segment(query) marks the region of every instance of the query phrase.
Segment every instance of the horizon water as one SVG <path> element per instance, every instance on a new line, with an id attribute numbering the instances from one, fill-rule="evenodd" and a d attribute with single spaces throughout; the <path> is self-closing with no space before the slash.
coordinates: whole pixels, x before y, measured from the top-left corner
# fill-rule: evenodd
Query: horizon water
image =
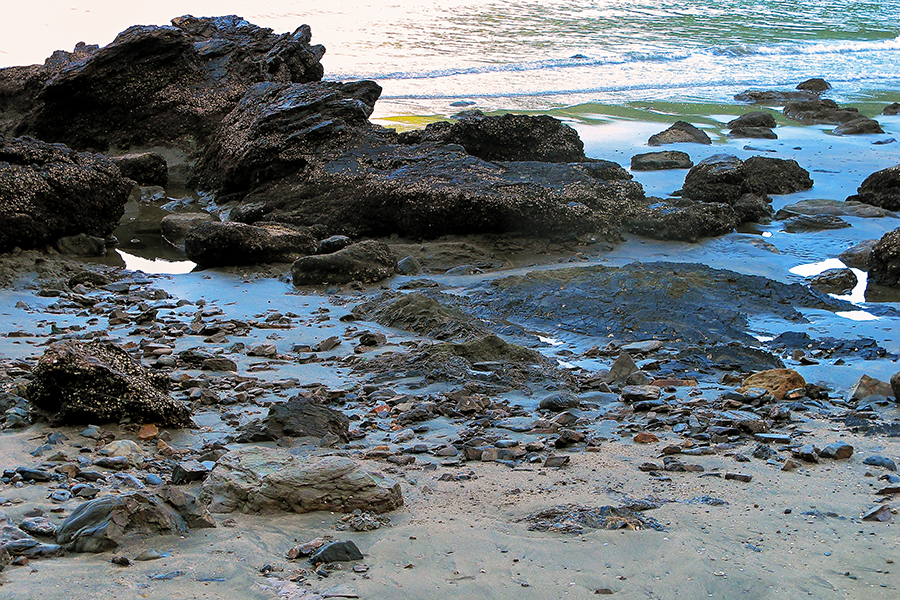
<path id="1" fill-rule="evenodd" d="M 306 23 L 312 27 L 313 43 L 325 45 L 325 79 L 341 81 L 372 78 L 384 88 L 375 116 L 453 114 L 463 104 L 485 110 L 548 110 L 592 104 L 628 106 L 643 102 L 733 104 L 733 95 L 746 89 L 790 89 L 805 79 L 822 76 L 834 86 L 828 97 L 847 103 L 887 103 L 900 100 L 900 0 L 877 3 L 825 0 L 821 2 L 725 0 L 563 0 L 549 5 L 536 0 L 474 2 L 469 0 L 371 2 L 366 0 L 333 0 L 325 5 L 297 0 L 272 0 L 263 6 L 251 0 L 162 0 L 139 6 L 105 0 L 46 0 L 7 8 L 7 19 L 0 26 L 0 67 L 40 63 L 56 49 L 72 50 L 78 41 L 104 46 L 132 24 L 165 24 L 180 15 L 209 16 L 237 14 L 254 24 L 287 33 Z"/>

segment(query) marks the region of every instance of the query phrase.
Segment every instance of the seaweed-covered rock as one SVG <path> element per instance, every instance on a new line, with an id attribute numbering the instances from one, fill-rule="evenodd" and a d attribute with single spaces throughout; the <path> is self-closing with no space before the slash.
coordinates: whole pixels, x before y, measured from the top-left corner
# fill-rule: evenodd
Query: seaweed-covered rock
<path id="1" fill-rule="evenodd" d="M 630 207 L 625 222 L 625 227 L 629 232 L 655 239 L 694 242 L 703 238 L 723 235 L 732 231 L 741 222 L 735 210 L 728 204 L 716 202 L 702 202 L 689 199 L 664 200 L 650 197 L 646 206 Z"/>
<path id="2" fill-rule="evenodd" d="M 189 230 L 184 239 L 184 250 L 189 259 L 204 267 L 266 263 L 273 262 L 292 262 L 302 256 L 313 254 L 317 247 L 317 240 L 307 229 L 279 223 L 262 223 L 251 225 L 235 222 L 208 221 L 199 224 Z"/>
<path id="3" fill-rule="evenodd" d="M 895 102 L 883 108 L 882 115 L 891 116 L 900 114 L 900 102 Z"/>
<path id="4" fill-rule="evenodd" d="M 420 293 L 407 293 L 392 299 L 383 295 L 363 304 L 356 306 L 352 311 L 354 316 L 361 319 L 373 320 L 383 325 L 414 332 L 420 335 L 439 340 L 455 340 L 468 339 L 486 333 L 485 329 L 477 320 L 455 307 L 443 303 L 436 299 Z"/>
<path id="5" fill-rule="evenodd" d="M 734 96 L 735 100 L 752 104 L 769 105 L 782 105 L 788 102 L 810 101 L 818 99 L 818 93 L 807 90 L 782 91 L 772 90 L 759 91 L 755 90 L 747 90 Z"/>
<path id="6" fill-rule="evenodd" d="M 820 93 L 831 89 L 832 87 L 827 81 L 821 78 L 812 78 L 802 82 L 796 86 L 796 90 L 805 90 Z"/>
<path id="7" fill-rule="evenodd" d="M 96 423 L 121 422 L 127 419 L 134 423 L 151 423 L 168 427 L 188 427 L 192 424 L 190 407 L 170 397 L 167 391 L 168 377 L 149 371 L 120 347 L 105 341 L 82 342 L 69 340 L 55 343 L 47 349 L 32 372 L 32 380 L 27 389 L 27 397 L 38 414 L 54 424 Z"/>
<path id="8" fill-rule="evenodd" d="M 322 510 L 349 512 L 358 509 L 380 513 L 398 508 L 403 502 L 399 484 L 374 473 L 367 472 L 351 459 L 337 456 L 316 457 L 312 456 L 299 457 L 282 450 L 251 446 L 230 451 L 218 460 L 215 467 L 202 485 L 201 498 L 213 513 L 291 511 L 300 513 Z"/>
<path id="9" fill-rule="evenodd" d="M 0 70 L 0 88 L 6 92 L 6 109 L 1 130 L 67 144 L 76 148 L 96 148 L 165 145 L 191 148 L 204 142 L 252 84 L 265 81 L 304 82 L 321 80 L 324 71 L 320 61 L 325 48 L 311 45 L 311 31 L 305 24 L 292 33 L 277 35 L 269 29 L 257 27 L 234 15 L 210 18 L 180 17 L 172 20 L 172 26 L 133 26 L 118 35 L 114 41 L 103 48 L 81 45 L 72 53 L 58 51 L 39 68 Z"/>
<path id="10" fill-rule="evenodd" d="M 709 146 L 712 142 L 707 134 L 692 124 L 682 121 L 677 121 L 666 130 L 650 137 L 648 141 L 650 146 L 657 146 L 675 143 L 697 143 Z"/>
<path id="11" fill-rule="evenodd" d="M 800 166 L 796 161 L 763 157 L 752 157 L 744 161 L 730 155 L 720 154 L 712 156 L 697 164 L 686 175 L 682 193 L 684 197 L 707 202 L 721 202 L 732 204 L 748 193 L 765 196 L 769 194 L 786 194 L 811 188 L 813 184 L 808 172 Z"/>
<path id="12" fill-rule="evenodd" d="M 900 288 L 900 227 L 887 233 L 874 245 L 869 259 L 868 282 L 879 285 L 890 287 Z"/>
<path id="13" fill-rule="evenodd" d="M 868 176 L 859 187 L 856 194 L 848 197 L 846 201 L 857 201 L 895 211 L 900 210 L 900 164 L 876 172 Z"/>
<path id="14" fill-rule="evenodd" d="M 829 269 L 817 275 L 811 280 L 810 285 L 818 289 L 827 293 L 844 294 L 848 293 L 857 285 L 858 280 L 854 272 L 850 269 Z"/>
<path id="15" fill-rule="evenodd" d="M 437 142 L 458 144 L 464 147 L 467 153 L 487 161 L 532 161 L 562 163 L 573 162 L 587 162 L 582 142 L 574 129 L 554 117 L 507 114 L 500 116 L 486 116 L 479 111 L 471 111 L 462 114 L 453 122 L 443 121 L 429 124 L 422 130 L 411 131 L 401 135 L 401 142 L 406 143 Z"/>
<path id="16" fill-rule="evenodd" d="M 61 525 L 57 532 L 57 543 L 71 551 L 97 553 L 115 548 L 129 540 L 164 534 L 185 534 L 189 530 L 186 521 L 175 509 L 158 496 L 144 491 L 138 491 L 121 494 L 102 496 L 79 505 Z"/>
<path id="17" fill-rule="evenodd" d="M 123 177 L 114 163 L 106 157 L 95 154 L 76 152 L 59 144 L 48 144 L 28 138 L 11 139 L 0 136 L 0 252 L 6 252 L 16 247 L 27 249 L 38 248 L 55 242 L 58 238 L 80 234 L 103 238 L 114 230 L 123 214 L 133 182 Z"/>

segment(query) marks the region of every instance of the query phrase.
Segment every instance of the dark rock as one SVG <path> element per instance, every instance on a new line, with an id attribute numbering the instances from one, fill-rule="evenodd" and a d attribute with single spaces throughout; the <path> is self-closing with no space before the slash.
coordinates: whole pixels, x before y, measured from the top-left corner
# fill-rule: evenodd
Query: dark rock
<path id="1" fill-rule="evenodd" d="M 857 286 L 858 280 L 854 272 L 850 269 L 829 269 L 814 277 L 809 284 L 826 293 L 845 294 Z"/>
<path id="2" fill-rule="evenodd" d="M 841 229 L 852 227 L 849 223 L 837 216 L 825 215 L 797 215 L 786 219 L 783 224 L 785 231 L 791 233 L 817 231 Z"/>
<path id="3" fill-rule="evenodd" d="M 259 28 L 234 15 L 211 18 L 180 17 L 172 20 L 172 26 L 134 26 L 119 34 L 112 43 L 102 48 L 80 45 L 74 53 L 56 52 L 41 68 L 0 71 L 0 81 L 6 79 L 10 104 L 18 110 L 10 115 L 6 129 L 79 148 L 96 148 L 164 145 L 185 147 L 202 146 L 249 87 L 262 81 L 305 82 L 321 80 L 323 47 L 310 45 L 311 32 L 305 24 L 290 34 L 274 35 L 270 29 Z"/>
<path id="4" fill-rule="evenodd" d="M 412 276 L 420 274 L 422 271 L 422 267 L 418 260 L 413 256 L 409 255 L 398 261 L 398 272 L 403 275 Z"/>
<path id="5" fill-rule="evenodd" d="M 196 497 L 186 492 L 181 488 L 169 486 L 164 486 L 158 490 L 157 494 L 161 498 L 176 510 L 186 522 L 188 527 L 193 529 L 210 528 L 215 528 L 216 524 L 215 520 L 204 505 L 200 503 Z"/>
<path id="6" fill-rule="evenodd" d="M 839 216 L 848 216 L 860 218 L 898 218 L 895 214 L 889 210 L 852 200 L 845 201 L 829 199 L 808 199 L 784 206 L 776 213 L 775 218 L 780 220 L 799 215 L 816 216 L 820 215 Z"/>
<path id="7" fill-rule="evenodd" d="M 428 124 L 425 129 L 407 132 L 401 135 L 401 143 L 439 142 L 462 145 L 468 154 L 487 161 L 530 161 L 558 163 L 587 162 L 582 142 L 574 129 L 554 117 L 511 114 L 499 116 L 486 116 L 479 111 L 468 111 L 457 117 L 455 122 L 440 122 Z"/>
<path id="8" fill-rule="evenodd" d="M 838 125 L 855 120 L 861 117 L 857 109 L 850 107 L 843 108 L 831 100 L 816 99 L 788 103 L 784 109 L 784 115 L 788 118 L 806 124 L 831 124 Z"/>
<path id="9" fill-rule="evenodd" d="M 353 541 L 347 541 L 337 541 L 326 544 L 314 552 L 308 560 L 311 564 L 342 562 L 358 560 L 365 558 Z"/>
<path id="10" fill-rule="evenodd" d="M 160 231 L 163 238 L 172 245 L 183 250 L 186 236 L 190 230 L 200 224 L 219 220 L 217 216 L 204 212 L 187 212 L 170 214 L 163 217 L 160 224 Z"/>
<path id="11" fill-rule="evenodd" d="M 841 253 L 838 257 L 847 267 L 859 269 L 865 271 L 867 270 L 872 250 L 879 240 L 866 240 L 847 250 Z"/>
<path id="12" fill-rule="evenodd" d="M 101 155 L 76 152 L 60 145 L 51 145 L 28 138 L 10 139 L 0 135 L 0 252 L 7 252 L 16 247 L 24 249 L 40 248 L 62 237 L 84 234 L 97 238 L 104 238 L 112 233 L 123 214 L 133 183 L 123 177 L 113 162 Z"/>
<path id="13" fill-rule="evenodd" d="M 318 244 L 316 252 L 318 254 L 331 254 L 352 245 L 353 241 L 349 237 L 341 235 L 335 235 L 322 240 Z"/>
<path id="14" fill-rule="evenodd" d="M 695 242 L 705 238 L 723 235 L 734 230 L 741 221 L 734 208 L 726 203 L 697 201 L 685 198 L 681 199 L 664 200 L 656 198 L 647 198 L 647 205 L 636 204 L 629 207 L 624 223 L 626 231 L 654 239 Z"/>
<path id="15" fill-rule="evenodd" d="M 122 176 L 133 180 L 142 186 L 158 186 L 165 187 L 168 182 L 168 164 L 163 156 L 154 152 L 135 153 L 111 158 L 114 163 L 118 166 Z"/>
<path id="16" fill-rule="evenodd" d="M 887 232 L 873 247 L 868 266 L 868 282 L 879 285 L 890 287 L 900 288 L 900 228 Z"/>
<path id="17" fill-rule="evenodd" d="M 650 146 L 657 146 L 674 143 L 697 143 L 706 145 L 710 145 L 712 142 L 707 134 L 693 125 L 683 121 L 677 121 L 668 129 L 649 138 L 648 142 Z"/>
<path id="18" fill-rule="evenodd" d="M 638 171 L 647 171 L 677 169 L 690 169 L 694 164 L 687 153 L 676 151 L 663 151 L 661 152 L 655 152 L 639 154 L 632 157 L 631 162 L 631 169 Z"/>
<path id="19" fill-rule="evenodd" d="M 92 256 L 104 256 L 106 253 L 106 239 L 81 233 L 74 236 L 68 236 L 59 238 L 56 243 L 56 247 L 62 254 L 66 254 L 85 257 Z"/>
<path id="20" fill-rule="evenodd" d="M 139 491 L 124 494 L 103 496 L 87 502 L 77 507 L 59 528 L 57 535 L 57 543 L 74 552 L 101 552 L 115 548 L 132 538 L 164 534 L 185 534 L 188 528 L 186 522 L 177 512 L 156 495 Z"/>
<path id="21" fill-rule="evenodd" d="M 746 113 L 726 124 L 729 129 L 749 128 L 765 128 L 770 129 L 775 128 L 777 124 L 773 115 L 769 112 L 755 111 L 754 112 Z"/>
<path id="22" fill-rule="evenodd" d="M 767 105 L 782 105 L 788 102 L 792 102 L 813 100 L 818 98 L 818 94 L 807 90 L 789 91 L 754 91 L 748 90 L 734 96 L 735 100 L 748 103 Z"/>
<path id="23" fill-rule="evenodd" d="M 192 228 L 185 237 L 184 248 L 188 258 L 203 267 L 268 263 L 273 262 L 292 262 L 302 256 L 313 254 L 317 247 L 317 242 L 308 230 L 285 224 L 271 223 L 263 223 L 256 225 L 232 222 L 217 222 L 213 221 L 200 224 Z"/>
<path id="24" fill-rule="evenodd" d="M 819 453 L 820 457 L 828 458 L 837 460 L 849 458 L 853 454 L 854 450 L 853 446 L 845 442 L 835 442 L 824 447 Z"/>
<path id="25" fill-rule="evenodd" d="M 900 102 L 895 102 L 883 108 L 882 115 L 891 116 L 900 114 Z"/>
<path id="26" fill-rule="evenodd" d="M 811 463 L 818 463 L 818 459 L 820 450 L 811 444 L 808 444 L 794 450 L 793 451 L 793 457 Z"/>
<path id="27" fill-rule="evenodd" d="M 867 457 L 863 460 L 863 464 L 873 466 L 877 466 L 892 471 L 897 471 L 896 463 L 891 459 L 887 457 L 879 455 L 872 455 Z"/>
<path id="28" fill-rule="evenodd" d="M 354 244 L 332 254 L 324 255 L 304 256 L 292 264 L 291 273 L 294 285 L 341 284 L 357 281 L 369 283 L 381 280 L 391 276 L 397 271 L 397 261 L 389 247 L 383 242 L 368 240 Z"/>
<path id="29" fill-rule="evenodd" d="M 833 132 L 838 135 L 880 134 L 884 132 L 880 125 L 876 120 L 865 117 L 861 117 L 842 123 L 836 127 Z"/>
<path id="30" fill-rule="evenodd" d="M 719 202 L 733 204 L 746 194 L 764 195 L 773 194 L 786 194 L 811 188 L 813 184 L 808 172 L 799 166 L 796 161 L 761 157 L 752 157 L 744 161 L 729 155 L 714 155 L 699 163 L 688 172 L 682 191 L 684 197 L 707 202 Z"/>
<path id="31" fill-rule="evenodd" d="M 770 129 L 763 127 L 735 127 L 729 132 L 728 137 L 733 138 L 767 139 L 777 139 L 778 135 Z"/>
<path id="32" fill-rule="evenodd" d="M 192 426 L 190 408 L 171 398 L 166 391 L 168 383 L 168 377 L 150 372 L 120 347 L 105 341 L 82 342 L 76 341 L 56 342 L 47 349 L 32 372 L 32 379 L 27 389 L 28 399 L 39 413 L 51 422 L 67 424 L 121 422 L 128 418 L 134 423 L 151 423 L 175 428 Z"/>
<path id="33" fill-rule="evenodd" d="M 856 195 L 849 196 L 846 200 L 861 202 L 893 211 L 900 211 L 900 164 L 874 173 L 868 176 L 859 187 Z"/>
<path id="34" fill-rule="evenodd" d="M 228 358 L 220 356 L 216 356 L 205 359 L 201 364 L 200 368 L 204 370 L 219 371 L 228 371 L 233 372 L 237 371 L 237 366 L 236 362 Z"/>
<path id="35" fill-rule="evenodd" d="M 294 437 L 312 436 L 318 438 L 334 434 L 342 442 L 349 442 L 349 420 L 343 413 L 326 407 L 302 396 L 296 396 L 287 402 L 271 404 L 267 417 L 248 423 L 241 427 L 236 442 L 243 443 L 277 440 L 287 436 Z"/>
<path id="36" fill-rule="evenodd" d="M 196 481 L 201 481 L 207 477 L 209 473 L 209 469 L 198 461 L 192 460 L 177 463 L 173 468 L 171 476 L 171 482 L 175 485 L 181 485 Z"/>
<path id="37" fill-rule="evenodd" d="M 353 315 L 361 319 L 373 320 L 385 326 L 398 328 L 438 340 L 451 340 L 472 338 L 486 333 L 486 329 L 471 316 L 455 307 L 445 305 L 435 299 L 420 293 L 414 292 L 406 294 L 402 294 L 394 298 L 379 296 L 369 302 L 359 305 L 353 309 Z"/>
<path id="38" fill-rule="evenodd" d="M 748 483 L 752 480 L 752 476 L 750 475 L 734 473 L 726 473 L 724 477 L 725 480 L 733 480 Z"/>
<path id="39" fill-rule="evenodd" d="M 553 412 L 559 412 L 574 408 L 580 408 L 580 399 L 575 394 L 568 392 L 551 394 L 540 401 L 539 408 L 545 410 L 549 410 Z"/>
<path id="40" fill-rule="evenodd" d="M 895 402 L 900 402 L 900 371 L 891 376 L 890 383 L 892 390 Z"/>
<path id="41" fill-rule="evenodd" d="M 832 87 L 828 82 L 821 78 L 811 78 L 797 85 L 795 89 L 810 91 L 819 93 L 831 89 Z"/>

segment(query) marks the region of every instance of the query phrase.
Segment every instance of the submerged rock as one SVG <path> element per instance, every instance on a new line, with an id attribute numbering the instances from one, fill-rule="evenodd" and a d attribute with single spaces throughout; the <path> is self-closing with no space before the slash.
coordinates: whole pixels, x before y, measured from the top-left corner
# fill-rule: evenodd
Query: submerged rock
<path id="1" fill-rule="evenodd" d="M 101 155 L 77 152 L 60 145 L 52 145 L 28 138 L 10 139 L 0 135 L 0 252 L 7 252 L 16 247 L 24 249 L 40 248 L 53 243 L 59 238 L 81 234 L 97 238 L 104 238 L 112 233 L 123 214 L 133 182 L 123 177 L 119 170 L 111 160 Z"/>
<path id="2" fill-rule="evenodd" d="M 894 211 L 900 211 L 900 164 L 876 172 L 868 176 L 859 187 L 856 194 L 848 197 L 846 201 L 856 201 Z"/>
<path id="3" fill-rule="evenodd" d="M 381 513 L 398 508 L 403 502 L 399 484 L 376 474 L 366 472 L 351 459 L 337 456 L 317 457 L 299 457 L 282 450 L 259 447 L 248 447 L 230 451 L 221 458 L 201 487 L 201 498 L 213 513 L 289 511 L 301 513 L 322 510 L 349 512 L 358 509 Z"/>
<path id="4" fill-rule="evenodd" d="M 847 250 L 841 253 L 838 258 L 848 267 L 867 271 L 873 247 L 877 244 L 879 240 L 866 240 Z"/>
<path id="5" fill-rule="evenodd" d="M 900 227 L 887 233 L 873 246 L 868 265 L 868 282 L 874 284 L 890 287 L 900 288 Z"/>
<path id="6" fill-rule="evenodd" d="M 27 397 L 37 412 L 53 424 L 103 423 L 129 420 L 134 423 L 150 423 L 176 428 L 193 426 L 189 406 L 171 398 L 167 392 L 168 379 L 165 375 L 152 373 L 120 347 L 105 341 L 63 341 L 52 344 L 45 352 L 32 372 L 32 379 L 27 389 Z"/>
<path id="7" fill-rule="evenodd" d="M 703 131 L 691 124 L 683 121 L 676 121 L 669 129 L 654 135 L 649 138 L 648 142 L 650 146 L 657 146 L 675 143 L 697 143 L 705 145 L 709 145 L 712 143 L 708 135 Z"/>
<path id="8" fill-rule="evenodd" d="M 342 284 L 357 281 L 365 283 L 376 282 L 391 276 L 397 272 L 397 260 L 388 246 L 384 242 L 369 240 L 350 245 L 332 254 L 305 256 L 300 258 L 291 266 L 291 273 L 294 285 Z"/>

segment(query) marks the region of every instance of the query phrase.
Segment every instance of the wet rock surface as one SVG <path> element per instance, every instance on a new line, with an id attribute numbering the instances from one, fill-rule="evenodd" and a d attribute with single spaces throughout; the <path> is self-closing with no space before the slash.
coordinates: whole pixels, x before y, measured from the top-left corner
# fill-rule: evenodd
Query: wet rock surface
<path id="1" fill-rule="evenodd" d="M 317 239 L 306 229 L 278 223 L 263 223 L 252 225 L 236 222 L 205 221 L 193 226 L 184 236 L 184 247 L 186 256 L 200 266 L 209 267 L 276 262 L 291 262 L 301 256 L 314 253 L 317 247 Z"/>
<path id="2" fill-rule="evenodd" d="M 857 194 L 848 197 L 846 201 L 856 201 L 894 211 L 900 210 L 900 164 L 874 173 L 868 176 L 858 188 Z"/>
<path id="3" fill-rule="evenodd" d="M 696 143 L 706 145 L 710 145 L 712 142 L 706 133 L 692 124 L 682 121 L 677 121 L 668 129 L 655 135 L 651 136 L 648 142 L 650 146 L 657 146 L 675 143 Z"/>
<path id="4" fill-rule="evenodd" d="M 873 247 L 868 263 L 869 279 L 871 283 L 889 287 L 900 287 L 900 227 L 885 234 Z"/>
<path id="5" fill-rule="evenodd" d="M 376 282 L 391 276 L 397 272 L 397 260 L 390 248 L 383 242 L 369 240 L 346 247 L 330 254 L 323 254 L 301 257 L 291 265 L 291 274 L 294 285 L 340 284 L 356 281 L 367 283 Z"/>

